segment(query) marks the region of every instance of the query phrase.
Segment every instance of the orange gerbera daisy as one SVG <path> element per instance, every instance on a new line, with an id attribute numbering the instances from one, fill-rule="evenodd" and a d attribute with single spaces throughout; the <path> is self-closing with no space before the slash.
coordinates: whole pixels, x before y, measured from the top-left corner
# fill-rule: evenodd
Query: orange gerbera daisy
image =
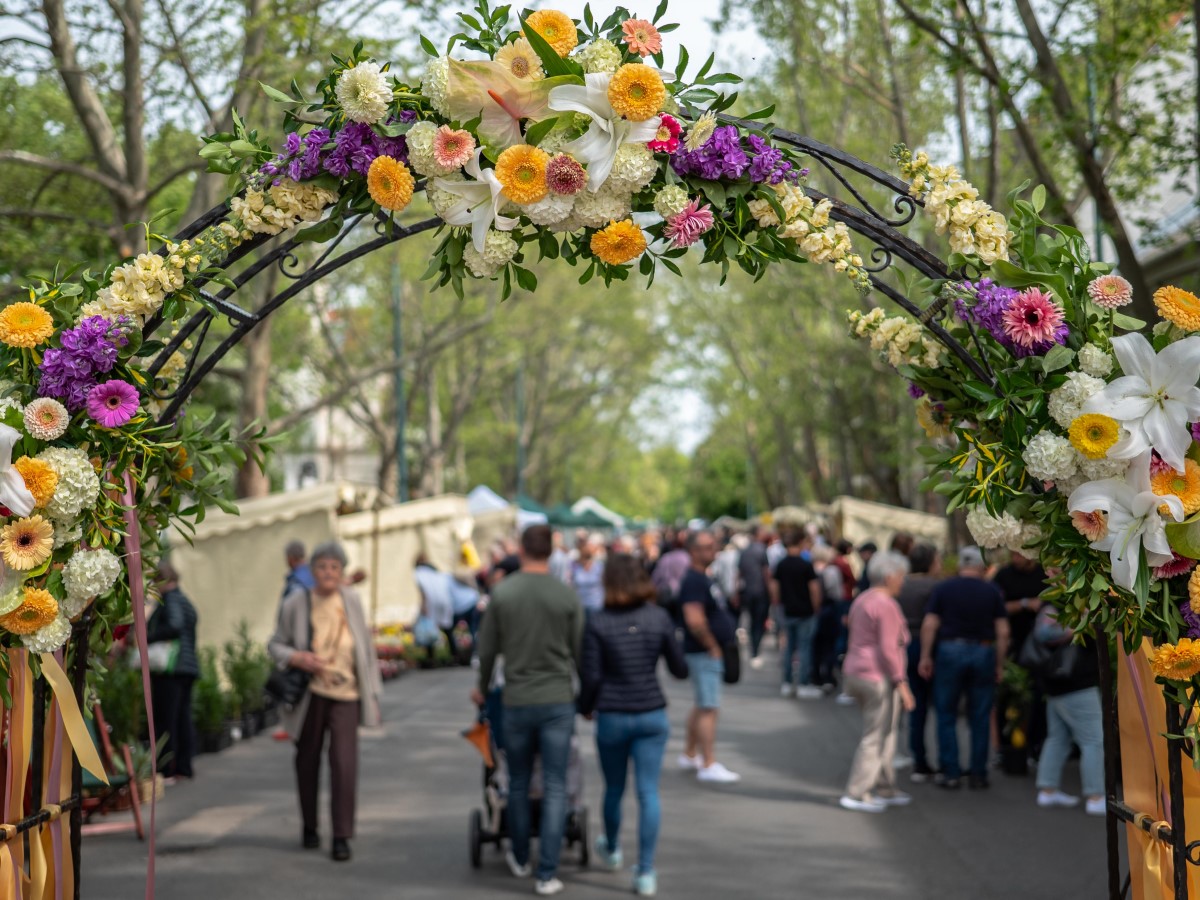
<path id="1" fill-rule="evenodd" d="M 58 483 L 58 475 L 54 468 L 47 461 L 26 456 L 22 456 L 12 464 L 22 477 L 26 487 L 34 497 L 35 507 L 45 507 L 53 497 Z"/>
<path id="2" fill-rule="evenodd" d="M 32 348 L 49 339 L 54 334 L 54 326 L 52 317 L 45 309 L 31 302 L 21 301 L 9 305 L 0 310 L 0 341 L 10 346 L 22 348 Z"/>
<path id="3" fill-rule="evenodd" d="M 1183 472 L 1167 469 L 1151 475 L 1151 487 L 1153 492 L 1161 496 L 1173 495 L 1179 498 L 1183 505 L 1185 514 L 1190 515 L 1200 510 L 1200 465 L 1190 459 L 1185 459 L 1185 468 Z M 1159 507 L 1160 514 L 1167 514 L 1169 510 L 1165 504 Z"/>
<path id="4" fill-rule="evenodd" d="M 626 219 L 619 222 L 611 220 L 609 225 L 591 237 L 590 248 L 593 254 L 608 265 L 621 265 L 633 260 L 644 252 L 647 246 L 645 237 L 640 228 L 631 220 Z"/>
<path id="5" fill-rule="evenodd" d="M 651 22 L 643 19 L 630 19 L 622 23 L 623 39 L 630 51 L 644 58 L 659 53 L 662 49 L 662 41 L 660 33 Z"/>
<path id="6" fill-rule="evenodd" d="M 381 207 L 392 212 L 400 212 L 411 202 L 415 185 L 415 181 L 407 166 L 402 162 L 389 156 L 379 156 L 371 163 L 367 177 L 368 190 L 372 199 Z"/>
<path id="7" fill-rule="evenodd" d="M 555 10 L 538 10 L 529 15 L 526 20 L 527 26 L 538 33 L 554 50 L 561 57 L 566 57 L 578 44 L 577 29 L 572 19 L 563 12 Z"/>
<path id="8" fill-rule="evenodd" d="M 495 175 L 502 186 L 504 196 L 519 204 L 530 204 L 544 199 L 547 193 L 546 171 L 550 158 L 546 152 L 536 147 L 524 144 L 518 144 L 505 149 L 498 157 L 495 168 Z"/>
<path id="9" fill-rule="evenodd" d="M 1161 316 L 1186 331 L 1200 331 L 1200 298 L 1188 291 L 1172 286 L 1162 286 L 1153 294 L 1153 300 Z"/>
<path id="10" fill-rule="evenodd" d="M 658 70 L 641 63 L 630 63 L 620 67 L 609 82 L 608 98 L 615 112 L 631 121 L 639 122 L 651 119 L 660 111 L 666 98 L 666 89 Z"/>
<path id="11" fill-rule="evenodd" d="M 0 627 L 14 634 L 25 635 L 33 634 L 55 620 L 58 614 L 58 603 L 50 593 L 43 589 L 28 587 L 25 589 L 23 602 L 16 609 L 0 618 Z"/>
<path id="12" fill-rule="evenodd" d="M 1155 675 L 1169 680 L 1186 681 L 1200 673 L 1200 642 L 1187 638 L 1182 638 L 1175 645 L 1165 644 L 1156 649 L 1150 661 L 1151 668 Z"/>

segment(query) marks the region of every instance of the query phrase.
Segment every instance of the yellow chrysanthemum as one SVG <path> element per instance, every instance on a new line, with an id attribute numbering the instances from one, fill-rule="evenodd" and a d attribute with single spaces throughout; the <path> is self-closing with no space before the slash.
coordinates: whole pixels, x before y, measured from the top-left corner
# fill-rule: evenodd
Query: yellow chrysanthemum
<path id="1" fill-rule="evenodd" d="M 1161 317 L 1187 331 L 1200 331 L 1200 298 L 1185 290 L 1172 286 L 1164 286 L 1155 291 L 1153 299 Z"/>
<path id="2" fill-rule="evenodd" d="M 1192 612 L 1200 615 L 1200 568 L 1194 568 L 1189 578 L 1188 585 L 1189 605 Z"/>
<path id="3" fill-rule="evenodd" d="M 22 604 L 12 612 L 0 617 L 0 627 L 14 634 L 25 635 L 33 634 L 55 620 L 58 614 L 58 603 L 48 591 L 38 588 L 26 587 Z"/>
<path id="4" fill-rule="evenodd" d="M 49 339 L 54 334 L 54 326 L 52 316 L 41 307 L 31 302 L 22 301 L 11 304 L 0 311 L 0 342 L 13 347 L 32 348 Z"/>
<path id="5" fill-rule="evenodd" d="M 1155 675 L 1170 680 L 1186 681 L 1200 673 L 1200 643 L 1189 638 L 1183 638 L 1175 645 L 1165 644 L 1157 648 L 1150 661 L 1151 668 Z"/>
<path id="6" fill-rule="evenodd" d="M 1068 432 L 1069 441 L 1081 454 L 1090 459 L 1101 459 L 1106 457 L 1107 451 L 1120 439 L 1120 426 L 1113 418 L 1099 414 L 1085 414 L 1073 419 Z"/>
<path id="7" fill-rule="evenodd" d="M 36 507 L 45 507 L 53 497 L 58 483 L 58 475 L 50 463 L 44 460 L 23 456 L 15 461 L 12 465 L 21 475 L 26 487 L 34 497 Z"/>
<path id="8" fill-rule="evenodd" d="M 544 199 L 547 193 L 546 170 L 550 157 L 546 152 L 536 147 L 524 144 L 518 144 L 505 149 L 498 157 L 495 168 L 495 175 L 502 186 L 504 196 L 518 204 L 530 204 Z"/>
<path id="9" fill-rule="evenodd" d="M 1190 515 L 1200 510 L 1200 465 L 1190 459 L 1185 459 L 1185 468 L 1183 472 L 1172 470 L 1163 471 L 1151 476 L 1151 487 L 1154 493 L 1162 496 L 1173 495 L 1179 498 L 1183 505 L 1185 514 Z M 1165 515 L 1170 511 L 1165 504 L 1159 507 L 1159 512 Z"/>
<path id="10" fill-rule="evenodd" d="M 369 168 L 367 178 L 368 191 L 372 199 L 384 209 L 393 212 L 400 212 L 411 202 L 416 182 L 405 163 L 388 156 L 379 156 L 374 159 Z"/>
<path id="11" fill-rule="evenodd" d="M 540 35 L 554 50 L 561 57 L 565 57 L 578 45 L 578 37 L 575 24 L 569 16 L 558 10 L 538 10 L 527 16 L 526 24 Z"/>
<path id="12" fill-rule="evenodd" d="M 50 522 L 38 514 L 12 522 L 0 529 L 0 552 L 6 565 L 15 570 L 24 571 L 36 568 L 48 559 L 53 550 L 53 528 Z"/>
<path id="13" fill-rule="evenodd" d="M 647 246 L 645 237 L 641 230 L 632 220 L 627 219 L 620 221 L 610 221 L 609 225 L 592 236 L 590 243 L 591 252 L 605 263 L 611 265 L 621 265 L 634 259 L 644 252 Z"/>
<path id="14" fill-rule="evenodd" d="M 660 74 L 652 67 L 639 63 L 630 63 L 620 67 L 609 82 L 608 98 L 615 112 L 631 121 L 640 122 L 653 118 L 661 109 L 666 97 L 666 90 Z"/>

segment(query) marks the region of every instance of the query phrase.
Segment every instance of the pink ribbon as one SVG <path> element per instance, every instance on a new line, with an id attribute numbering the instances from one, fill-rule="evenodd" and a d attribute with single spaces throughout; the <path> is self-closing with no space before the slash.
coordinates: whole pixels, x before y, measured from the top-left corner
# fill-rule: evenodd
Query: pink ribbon
<path id="1" fill-rule="evenodd" d="M 154 900 L 155 866 L 156 795 L 155 791 L 157 751 L 147 652 L 147 626 L 145 610 L 145 594 L 142 567 L 140 528 L 136 512 L 136 503 L 133 477 L 128 468 L 125 472 L 126 491 L 124 496 L 126 532 L 125 543 L 127 553 L 126 560 L 136 636 L 139 652 L 143 690 L 150 740 L 151 776 L 150 824 L 148 842 L 147 878 L 145 894 L 146 900 Z M 131 790 L 137 790 L 137 784 L 131 781 Z"/>
<path id="2" fill-rule="evenodd" d="M 1124 658 L 1132 681 L 1140 715 L 1152 756 L 1154 756 L 1154 741 L 1147 708 L 1145 704 L 1145 699 L 1142 680 L 1140 674 L 1131 654 L 1126 653 Z M 1173 821 L 1168 787 L 1158 780 L 1156 772 L 1156 781 L 1159 781 L 1165 821 Z"/>
<path id="3" fill-rule="evenodd" d="M 60 804 L 61 792 L 63 756 L 63 734 L 65 726 L 60 714 L 58 701 L 55 697 L 51 704 L 51 711 L 54 728 L 54 739 L 48 774 L 45 779 L 46 791 L 46 804 Z M 65 850 L 63 840 L 63 825 L 61 816 L 50 823 L 53 863 L 55 878 L 55 900 L 63 900 L 63 855 Z M 65 652 L 61 649 L 54 654 L 60 664 L 64 663 Z M 81 646 L 76 652 L 86 652 L 85 647 Z"/>

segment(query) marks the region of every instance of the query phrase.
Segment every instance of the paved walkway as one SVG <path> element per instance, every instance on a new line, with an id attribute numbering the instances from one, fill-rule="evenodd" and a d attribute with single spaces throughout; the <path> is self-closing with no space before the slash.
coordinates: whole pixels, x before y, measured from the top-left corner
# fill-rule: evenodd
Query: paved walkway
<path id="1" fill-rule="evenodd" d="M 744 779 L 733 787 L 707 787 L 668 766 L 663 777 L 663 828 L 659 852 L 660 896 L 668 898 L 793 898 L 905 900 L 936 898 L 1067 900 L 1104 896 L 1103 821 L 1076 811 L 1042 811 L 1034 807 L 1032 779 L 994 777 L 991 791 L 946 793 L 929 786 L 913 786 L 914 805 L 876 816 L 848 813 L 836 806 L 857 738 L 859 713 L 828 700 L 801 702 L 779 699 L 775 673 L 762 670 L 728 692 L 718 755 Z M 369 897 L 470 900 L 532 895 L 532 883 L 509 877 L 502 859 L 488 847 L 482 871 L 471 870 L 467 854 L 468 815 L 480 802 L 479 756 L 457 734 L 472 718 L 467 696 L 473 676 L 466 669 L 411 673 L 387 686 L 383 734 L 363 740 L 358 834 L 350 864 L 333 864 L 325 852 L 301 852 L 289 746 L 262 736 L 216 756 L 200 757 L 195 782 L 173 786 L 159 809 L 158 896 L 167 900 Z M 130 835 L 108 835 L 84 841 L 83 896 L 89 900 L 125 900 L 140 895 L 145 873 L 146 849 Z M 580 869 L 565 855 L 566 897 L 589 900 L 622 896 L 628 891 L 628 875 Z M 601 784 L 588 724 L 580 719 L 593 835 L 599 826 Z M 668 763 L 678 754 L 689 697 L 687 685 L 671 685 L 672 738 Z M 629 797 L 623 836 L 628 849 L 635 843 L 634 806 Z M 1070 764 L 1066 789 L 1078 789 L 1078 771 Z"/>

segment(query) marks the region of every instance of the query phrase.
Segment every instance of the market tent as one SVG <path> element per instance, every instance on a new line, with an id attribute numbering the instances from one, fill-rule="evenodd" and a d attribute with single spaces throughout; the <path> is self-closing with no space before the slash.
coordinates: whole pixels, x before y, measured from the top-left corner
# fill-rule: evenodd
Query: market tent
<path id="1" fill-rule="evenodd" d="M 468 511 L 473 515 L 507 509 L 512 505 L 508 501 L 486 485 L 480 485 L 470 491 L 467 497 Z"/>
<path id="2" fill-rule="evenodd" d="M 544 515 L 547 515 L 547 510 L 535 500 L 524 493 L 519 493 L 516 499 L 517 504 L 520 509 L 526 512 Z"/>
<path id="3" fill-rule="evenodd" d="M 582 516 L 589 513 L 596 518 L 603 520 L 604 525 L 600 527 L 622 528 L 625 524 L 625 518 L 606 507 L 593 497 L 585 496 L 572 505 L 571 510 L 574 514 Z"/>

